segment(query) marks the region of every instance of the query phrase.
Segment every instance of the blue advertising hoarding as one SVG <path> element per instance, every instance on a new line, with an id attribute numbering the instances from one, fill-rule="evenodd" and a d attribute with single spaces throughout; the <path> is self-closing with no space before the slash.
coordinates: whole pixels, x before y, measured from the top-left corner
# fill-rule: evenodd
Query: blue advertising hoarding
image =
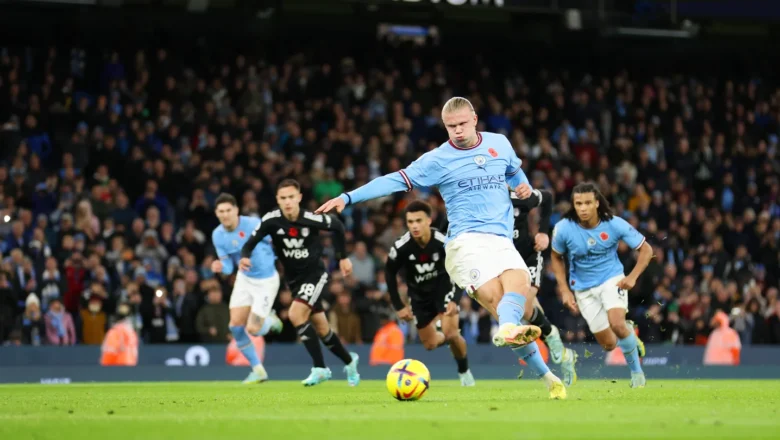
<path id="1" fill-rule="evenodd" d="M 140 348 L 138 367 L 99 367 L 100 348 L 93 346 L 58 347 L 0 347 L 0 383 L 63 383 L 86 382 L 240 380 L 246 373 L 246 368 L 228 366 L 226 362 L 226 347 L 206 345 L 147 345 Z M 659 345 L 649 347 L 643 363 L 649 378 L 780 378 L 780 347 L 745 347 L 742 352 L 740 367 L 715 367 L 702 365 L 704 347 L 686 347 Z M 515 379 L 522 369 L 512 351 L 485 345 L 469 346 L 469 358 L 472 370 L 478 379 Z M 311 366 L 309 357 L 303 346 L 271 344 L 266 346 L 264 362 L 273 380 L 301 379 L 307 375 Z M 579 376 L 584 379 L 614 379 L 627 377 L 626 367 L 608 365 L 599 346 L 579 344 L 576 348 L 580 355 L 578 363 Z M 405 357 L 417 359 L 425 363 L 435 378 L 457 379 L 455 366 L 448 349 L 429 351 L 418 345 L 412 345 L 405 348 Z M 350 347 L 361 356 L 361 375 L 366 379 L 384 379 L 388 365 L 368 366 L 370 346 Z M 326 355 L 326 360 L 336 373 L 333 377 L 338 377 L 339 361 L 331 355 Z"/>

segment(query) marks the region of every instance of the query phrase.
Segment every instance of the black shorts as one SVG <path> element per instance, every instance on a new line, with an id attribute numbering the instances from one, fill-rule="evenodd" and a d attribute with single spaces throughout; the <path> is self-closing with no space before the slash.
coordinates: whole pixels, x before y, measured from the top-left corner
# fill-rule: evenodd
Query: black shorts
<path id="1" fill-rule="evenodd" d="M 321 297 L 326 291 L 329 279 L 328 273 L 316 271 L 300 277 L 294 281 L 289 283 L 289 285 L 294 301 L 308 305 L 314 314 L 325 310 L 321 306 Z"/>
<path id="2" fill-rule="evenodd" d="M 544 259 L 541 252 L 534 251 L 522 256 L 529 270 L 530 274 L 531 281 L 531 285 L 539 289 L 541 285 L 541 279 L 544 266 Z"/>
<path id="3" fill-rule="evenodd" d="M 426 327 L 439 315 L 446 312 L 447 304 L 455 298 L 457 288 L 455 284 L 449 284 L 449 288 L 445 287 L 441 288 L 435 293 L 409 291 L 409 295 L 411 299 L 412 312 L 416 320 L 416 327 L 419 329 Z"/>

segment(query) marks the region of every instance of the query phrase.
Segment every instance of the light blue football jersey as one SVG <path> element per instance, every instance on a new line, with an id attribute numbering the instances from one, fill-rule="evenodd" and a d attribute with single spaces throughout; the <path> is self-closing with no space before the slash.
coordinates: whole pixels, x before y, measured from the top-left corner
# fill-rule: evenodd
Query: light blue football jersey
<path id="1" fill-rule="evenodd" d="M 259 218 L 244 216 L 240 216 L 237 228 L 229 232 L 221 225 L 214 229 L 212 233 L 212 242 L 216 250 L 218 257 L 223 263 L 222 273 L 226 275 L 232 274 L 241 258 L 241 249 L 253 232 L 262 223 Z M 276 271 L 275 264 L 276 257 L 273 250 L 270 236 L 268 236 L 255 248 L 250 258 L 252 265 L 249 271 L 244 273 L 248 278 L 261 279 L 272 277 Z"/>
<path id="2" fill-rule="evenodd" d="M 341 196 L 349 205 L 401 191 L 409 191 L 416 187 L 437 187 L 445 202 L 449 222 L 447 241 L 465 232 L 487 233 L 512 238 L 513 210 L 507 186 L 513 189 L 522 183 L 529 183 L 521 167 L 522 163 L 508 140 L 504 135 L 480 131 L 477 143 L 471 148 L 465 149 L 458 147 L 449 141 L 423 155 L 403 170 L 380 177 L 359 188 Z"/>
<path id="3" fill-rule="evenodd" d="M 579 291 L 599 286 L 603 284 L 612 277 L 624 275 L 624 268 L 618 257 L 617 249 L 620 239 L 633 249 L 638 249 L 645 243 L 645 237 L 623 219 L 619 217 L 614 217 L 610 220 L 601 222 L 592 229 L 586 229 L 577 222 L 568 219 L 564 219 L 557 223 L 553 231 L 551 247 L 557 253 L 567 256 L 569 261 L 570 289 Z"/>

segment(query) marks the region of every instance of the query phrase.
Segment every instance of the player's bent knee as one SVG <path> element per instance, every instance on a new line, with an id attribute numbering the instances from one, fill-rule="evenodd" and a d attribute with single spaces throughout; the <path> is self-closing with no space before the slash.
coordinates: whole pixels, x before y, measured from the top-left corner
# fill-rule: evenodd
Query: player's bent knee
<path id="1" fill-rule="evenodd" d="M 594 331 L 591 329 L 597 341 L 607 353 L 615 349 L 617 345 L 617 339 L 615 335 L 609 327 L 604 327 L 603 330 L 598 331 Z"/>
<path id="2" fill-rule="evenodd" d="M 247 323 L 247 319 L 242 319 L 239 317 L 235 317 L 235 318 L 231 316 L 231 317 L 229 321 L 229 326 L 245 326 Z"/>
<path id="3" fill-rule="evenodd" d="M 627 327 L 624 321 L 623 323 L 621 323 L 615 324 L 610 326 L 611 330 L 620 338 L 624 338 L 628 336 L 630 332 Z"/>
<path id="4" fill-rule="evenodd" d="M 259 323 L 255 322 L 246 325 L 246 332 L 252 335 L 257 335 L 260 331 L 262 328 L 263 321 L 261 319 Z"/>
<path id="5" fill-rule="evenodd" d="M 229 326 L 243 326 L 247 325 L 249 319 L 250 309 L 249 307 L 238 307 L 230 309 L 229 315 Z"/>
<path id="6" fill-rule="evenodd" d="M 326 323 L 324 326 L 320 324 L 316 323 L 313 323 L 315 331 L 316 334 L 322 339 L 326 337 L 330 334 L 331 330 L 330 326 Z"/>
<path id="7" fill-rule="evenodd" d="M 434 350 L 439 347 L 438 346 L 435 342 L 436 341 L 431 341 L 427 340 L 429 341 L 423 341 L 423 346 L 426 350 L 430 351 Z"/>
<path id="8" fill-rule="evenodd" d="M 307 310 L 302 310 L 296 307 L 297 308 L 291 308 L 288 315 L 291 323 L 296 327 L 305 324 L 309 319 L 309 314 Z"/>
<path id="9" fill-rule="evenodd" d="M 476 293 L 476 298 L 480 305 L 487 308 L 491 313 L 495 311 L 504 293 L 499 282 L 494 279 L 479 288 Z"/>
<path id="10" fill-rule="evenodd" d="M 531 292 L 531 288 L 530 275 L 528 271 L 521 269 L 510 269 L 501 274 L 499 277 L 504 292 L 514 292 L 524 295 L 528 300 L 532 300 L 534 296 Z"/>
<path id="11" fill-rule="evenodd" d="M 453 330 L 444 332 L 445 340 L 446 342 L 450 343 L 456 340 L 457 340 L 460 335 L 460 332 L 456 329 L 457 330 Z"/>
<path id="12" fill-rule="evenodd" d="M 617 347 L 617 340 L 614 334 L 610 334 L 609 336 L 605 337 L 597 338 L 597 340 L 605 351 L 609 352 L 613 350 Z"/>

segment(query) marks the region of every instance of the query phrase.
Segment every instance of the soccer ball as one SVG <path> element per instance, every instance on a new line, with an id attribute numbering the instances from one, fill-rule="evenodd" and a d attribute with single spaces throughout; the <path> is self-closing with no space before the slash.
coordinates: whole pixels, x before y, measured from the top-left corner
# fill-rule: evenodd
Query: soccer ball
<path id="1" fill-rule="evenodd" d="M 394 364 L 390 369 L 387 375 L 386 382 L 387 388 L 390 394 L 398 400 L 405 401 L 419 400 L 429 388 L 430 382 L 430 373 L 426 366 L 420 361 L 409 359 L 404 359 Z"/>

